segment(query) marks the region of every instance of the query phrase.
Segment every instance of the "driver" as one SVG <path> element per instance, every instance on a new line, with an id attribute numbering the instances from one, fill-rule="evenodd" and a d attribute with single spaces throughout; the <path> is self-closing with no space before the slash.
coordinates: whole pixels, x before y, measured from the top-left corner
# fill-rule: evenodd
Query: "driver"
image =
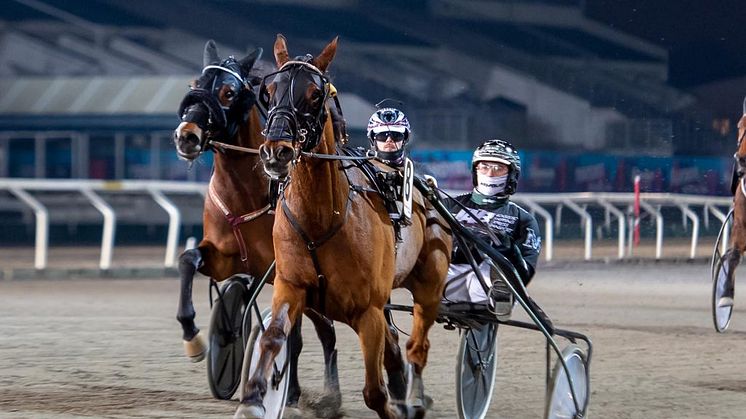
<path id="1" fill-rule="evenodd" d="M 507 141 L 499 139 L 487 140 L 474 151 L 471 164 L 471 169 L 474 189 L 470 192 L 445 201 L 445 204 L 461 223 L 501 251 L 516 268 L 524 285 L 528 284 L 534 276 L 541 247 L 541 239 L 537 221 L 534 216 L 510 200 L 510 196 L 515 193 L 521 170 L 521 162 L 517 149 Z M 490 278 L 493 283 L 490 293 L 498 317 L 509 317 L 513 305 L 510 291 L 485 262 L 477 260 L 480 265 L 480 270 Z M 473 271 L 461 251 L 455 251 L 448 278 Z M 486 299 L 481 286 L 470 287 L 470 294 L 482 294 L 482 298 Z M 487 227 L 502 243 L 494 243 L 486 229 Z M 477 296 L 472 295 L 471 301 Z"/>
<path id="2" fill-rule="evenodd" d="M 394 108 L 382 108 L 373 113 L 369 120 L 367 128 L 367 136 L 371 146 L 375 148 L 378 160 L 392 167 L 400 168 L 404 165 L 405 159 L 405 147 L 409 141 L 410 133 L 410 124 L 408 119 L 404 113 L 398 109 Z"/>

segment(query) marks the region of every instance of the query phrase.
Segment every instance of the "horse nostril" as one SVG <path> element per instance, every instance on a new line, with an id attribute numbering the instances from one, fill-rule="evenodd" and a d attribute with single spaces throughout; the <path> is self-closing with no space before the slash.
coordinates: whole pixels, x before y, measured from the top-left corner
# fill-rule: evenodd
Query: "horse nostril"
<path id="1" fill-rule="evenodd" d="M 186 141 L 195 145 L 197 145 L 200 143 L 200 139 L 197 135 L 193 133 L 190 133 L 186 135 L 185 139 Z"/>
<path id="2" fill-rule="evenodd" d="M 278 150 L 277 155 L 278 160 L 285 161 L 287 161 L 291 159 L 292 155 L 292 149 L 283 146 Z"/>

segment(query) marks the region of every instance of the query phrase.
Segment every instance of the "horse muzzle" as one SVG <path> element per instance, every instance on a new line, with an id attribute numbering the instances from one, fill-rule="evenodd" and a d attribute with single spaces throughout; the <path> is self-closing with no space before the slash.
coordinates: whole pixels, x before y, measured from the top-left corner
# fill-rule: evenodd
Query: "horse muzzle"
<path id="1" fill-rule="evenodd" d="M 263 164 L 265 173 L 273 179 L 282 179 L 286 178 L 290 170 L 290 166 L 294 159 L 294 150 L 288 141 L 268 142 L 259 147 L 259 154 Z"/>
<path id="2" fill-rule="evenodd" d="M 177 154 L 181 159 L 188 160 L 194 160 L 200 155 L 203 150 L 202 145 L 204 132 L 196 124 L 189 122 L 181 122 L 174 132 L 174 141 L 176 148 Z"/>

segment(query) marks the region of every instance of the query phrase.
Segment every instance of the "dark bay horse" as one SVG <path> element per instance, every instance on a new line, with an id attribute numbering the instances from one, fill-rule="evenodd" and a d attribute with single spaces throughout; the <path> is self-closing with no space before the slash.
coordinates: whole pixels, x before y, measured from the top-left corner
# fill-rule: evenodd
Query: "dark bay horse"
<path id="1" fill-rule="evenodd" d="M 179 110 L 180 124 L 173 133 L 177 154 L 183 159 L 192 161 L 208 150 L 214 151 L 214 166 L 204 207 L 203 222 L 204 236 L 197 248 L 185 251 L 179 258 L 181 289 L 177 318 L 182 327 L 186 355 L 196 362 L 205 358 L 206 346 L 194 321 L 196 315 L 192 300 L 192 286 L 195 270 L 217 282 L 222 281 L 238 273 L 244 273 L 260 279 L 274 260 L 272 237 L 273 216 L 270 212 L 270 189 L 256 150 L 264 140 L 260 116 L 256 106 L 256 97 L 250 84 L 250 71 L 261 50 L 257 50 L 239 61 L 231 57 L 221 62 L 214 41 L 208 41 L 204 50 L 204 69 L 201 77 L 194 81 Z M 322 341 L 326 368 L 325 389 L 341 402 L 336 367 L 335 333 L 332 322 L 314 313 L 309 314 Z M 288 401 L 289 405 L 296 404 L 301 393 L 297 379 L 297 358 L 301 349 L 300 326 L 293 335 L 294 340 Z"/>
<path id="2" fill-rule="evenodd" d="M 718 302 L 718 307 L 733 306 L 735 279 L 735 271 L 740 261 L 742 255 L 746 250 L 746 141 L 744 141 L 746 134 L 746 97 L 743 104 L 742 115 L 738 123 L 738 135 L 737 150 L 734 156 L 736 167 L 736 174 L 737 178 L 734 185 L 734 193 L 733 224 L 731 228 L 732 245 L 724 256 L 727 266 L 727 279 L 724 296 Z"/>
<path id="3" fill-rule="evenodd" d="M 416 195 L 411 225 L 402 229 L 403 242 L 397 244 L 389 215 L 381 197 L 374 192 L 361 170 L 348 162 L 333 160 L 336 148 L 327 100 L 334 90 L 325 74 L 336 52 L 337 40 L 332 40 L 317 57 L 290 61 L 284 36 L 279 34 L 273 47 L 278 71 L 265 78 L 269 113 L 265 141 L 259 151 L 266 173 L 273 178 L 288 179 L 278 206 L 273 233 L 277 265 L 272 306 L 272 321 L 262 337 L 262 350 L 256 370 L 247 382 L 235 417 L 263 417 L 266 408 L 262 405 L 274 359 L 286 339 L 291 327 L 306 307 L 311 307 L 329 318 L 346 323 L 358 334 L 365 366 L 365 384 L 363 392 L 366 405 L 383 418 L 396 418 L 410 412 L 418 416 L 424 415 L 424 389 L 421 378 L 430 345 L 427 335 L 437 315 L 452 248 L 451 236 L 446 223 L 427 207 L 421 195 Z M 414 303 L 412 333 L 406 345 L 408 362 L 406 388 L 402 388 L 405 370 L 398 345 L 386 322 L 384 308 L 393 287 L 406 287 L 412 292 Z M 388 370 L 391 398 L 405 401 L 403 405 L 390 403 L 382 373 L 382 365 Z"/>

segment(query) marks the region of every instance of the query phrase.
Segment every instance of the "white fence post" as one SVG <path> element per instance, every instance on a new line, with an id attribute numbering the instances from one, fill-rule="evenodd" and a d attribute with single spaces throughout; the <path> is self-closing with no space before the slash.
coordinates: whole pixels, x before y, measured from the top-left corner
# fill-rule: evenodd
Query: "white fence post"
<path id="1" fill-rule="evenodd" d="M 150 189 L 149 192 L 158 205 L 159 205 L 169 214 L 169 225 L 168 230 L 166 251 L 164 263 L 165 267 L 173 267 L 175 263 L 180 229 L 181 219 L 180 213 L 177 207 L 160 191 L 154 189 Z"/>
<path id="2" fill-rule="evenodd" d="M 663 227 L 663 218 L 661 214 L 659 209 L 656 209 L 646 202 L 641 200 L 639 205 L 648 212 L 648 213 L 656 218 L 656 259 L 660 259 L 662 256 Z"/>
<path id="3" fill-rule="evenodd" d="M 613 206 L 613 205 L 602 199 L 598 199 L 597 202 L 602 206 L 603 206 L 608 213 L 613 213 L 617 217 L 618 223 L 618 259 L 624 259 L 625 235 L 625 219 L 624 215 L 621 210 Z"/>
<path id="4" fill-rule="evenodd" d="M 115 230 L 116 216 L 114 211 L 111 206 L 107 203 L 98 195 L 90 189 L 84 188 L 80 191 L 104 217 L 104 221 L 102 239 L 100 261 L 99 265 L 101 269 L 108 270 L 111 266 L 112 256 L 115 237 Z"/>
<path id="5" fill-rule="evenodd" d="M 35 214 L 36 223 L 35 244 L 35 258 L 34 267 L 37 269 L 45 269 L 47 264 L 48 244 L 48 236 L 49 222 L 47 209 L 35 198 L 25 191 L 19 188 L 9 188 L 10 192 L 17 197 L 23 202 L 32 208 Z"/>
<path id="6" fill-rule="evenodd" d="M 682 213 L 692 221 L 692 236 L 691 243 L 690 258 L 695 258 L 696 254 L 696 248 L 698 240 L 699 228 L 699 218 L 686 204 L 680 203 L 676 205 L 681 209 Z"/>
<path id="7" fill-rule="evenodd" d="M 584 221 L 585 235 L 585 239 L 584 260 L 590 260 L 592 255 L 592 219 L 590 215 L 587 211 L 569 199 L 563 200 L 563 204 L 567 206 L 572 210 L 578 214 Z"/>

